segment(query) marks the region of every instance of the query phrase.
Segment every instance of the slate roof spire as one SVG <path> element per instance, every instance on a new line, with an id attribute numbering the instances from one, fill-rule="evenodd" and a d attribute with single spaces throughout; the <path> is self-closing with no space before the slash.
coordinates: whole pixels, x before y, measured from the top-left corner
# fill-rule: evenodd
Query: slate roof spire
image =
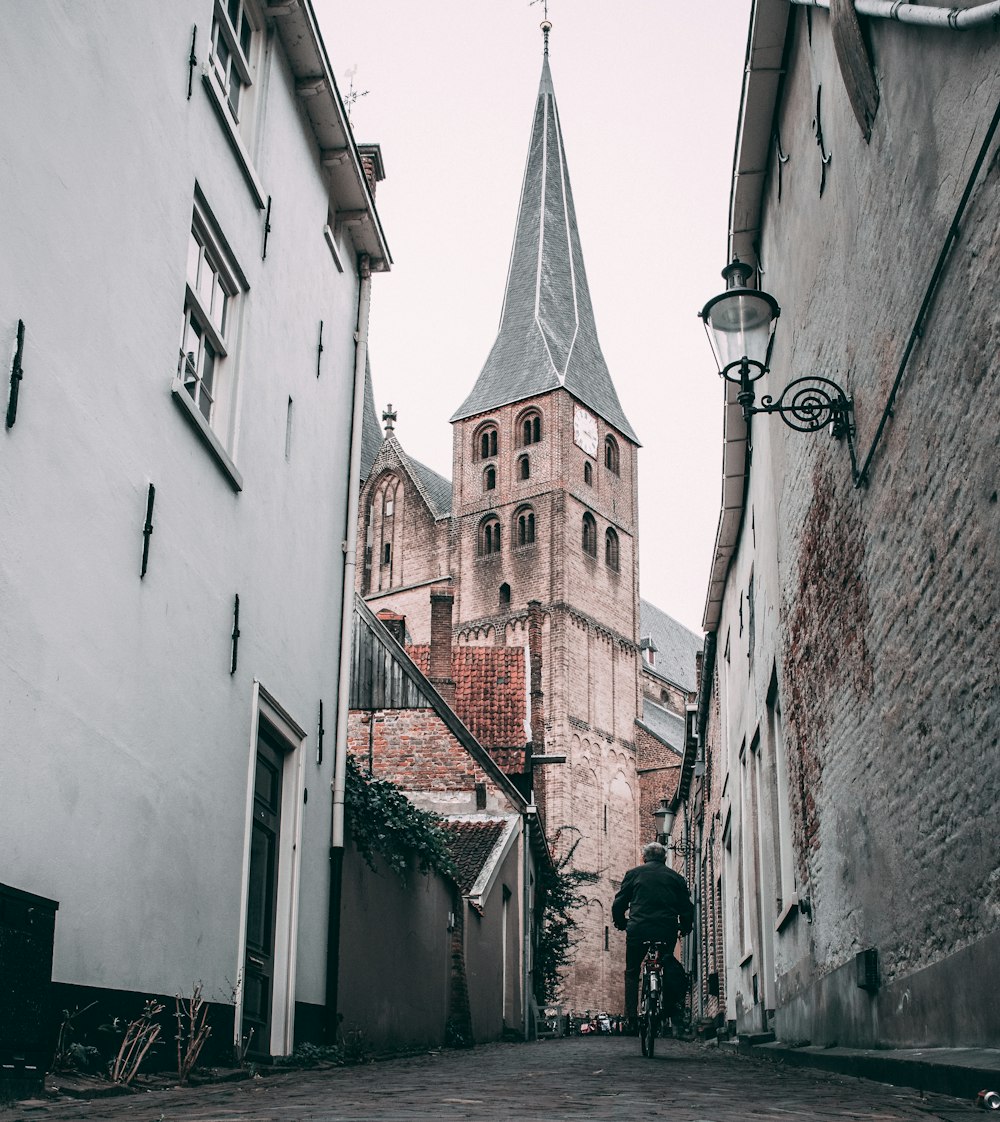
<path id="1" fill-rule="evenodd" d="M 453 422 L 562 387 L 633 441 L 639 442 L 621 407 L 599 343 L 582 254 L 548 56 L 548 30 L 544 23 L 545 50 L 498 335 L 471 393 L 452 417 Z"/>

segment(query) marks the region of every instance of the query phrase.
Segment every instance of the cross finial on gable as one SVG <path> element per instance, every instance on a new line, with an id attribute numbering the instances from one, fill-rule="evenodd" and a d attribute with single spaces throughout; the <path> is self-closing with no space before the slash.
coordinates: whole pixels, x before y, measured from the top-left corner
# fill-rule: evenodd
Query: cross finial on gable
<path id="1" fill-rule="evenodd" d="M 385 428 L 386 432 L 393 431 L 394 423 L 397 419 L 397 414 L 394 410 L 390 402 L 382 414 L 382 419 L 385 424 Z"/>

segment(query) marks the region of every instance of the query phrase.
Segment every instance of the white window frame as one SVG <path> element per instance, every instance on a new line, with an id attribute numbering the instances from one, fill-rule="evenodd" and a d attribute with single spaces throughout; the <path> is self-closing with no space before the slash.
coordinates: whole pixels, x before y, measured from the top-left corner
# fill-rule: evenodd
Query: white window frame
<path id="1" fill-rule="evenodd" d="M 200 191 L 196 189 L 189 234 L 181 337 L 176 372 L 171 388 L 173 397 L 237 490 L 242 490 L 242 478 L 233 461 L 234 421 L 237 374 L 236 346 L 239 337 L 245 294 L 250 287 Z M 200 283 L 205 267 L 213 273 L 212 300 L 206 305 L 204 286 Z M 190 276 L 191 248 L 193 244 L 199 245 L 197 277 Z M 205 385 L 205 357 L 210 348 L 213 358 L 211 385 Z M 225 314 L 221 317 L 213 306 L 218 292 L 225 294 Z M 195 335 L 199 342 L 198 353 L 192 352 L 190 344 Z"/>
<path id="2" fill-rule="evenodd" d="M 225 99 L 234 124 L 240 126 L 240 104 L 253 88 L 254 76 L 255 36 L 258 30 L 252 8 L 243 0 L 215 0 L 209 52 L 209 63 Z M 233 6 L 237 9 L 239 27 L 235 27 L 230 10 Z M 244 46 L 241 28 L 249 28 L 248 43 Z M 235 87 L 239 92 L 234 106 L 232 92 Z M 219 49 L 221 39 L 226 56 L 223 60 L 223 51 Z"/>
<path id="3" fill-rule="evenodd" d="M 215 0 L 208 55 L 203 68 L 203 83 L 259 210 L 265 207 L 266 193 L 255 169 L 252 153 L 254 129 L 260 81 L 261 60 L 263 56 L 264 25 L 256 6 L 248 0 Z M 229 2 L 238 4 L 241 26 L 245 20 L 250 29 L 249 50 L 244 50 L 238 30 L 234 27 L 228 11 Z M 239 83 L 240 92 L 234 108 L 231 95 L 234 72 Z M 221 38 L 229 55 L 224 63 L 218 45 Z"/>

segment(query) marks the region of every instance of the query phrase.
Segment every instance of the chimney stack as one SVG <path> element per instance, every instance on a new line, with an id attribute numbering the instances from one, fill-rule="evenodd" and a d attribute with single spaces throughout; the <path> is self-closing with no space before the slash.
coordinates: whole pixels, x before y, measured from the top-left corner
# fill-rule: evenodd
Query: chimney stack
<path id="1" fill-rule="evenodd" d="M 398 643 L 402 646 L 406 646 L 406 617 L 389 609 L 382 609 L 377 613 L 377 617 Z"/>
<path id="2" fill-rule="evenodd" d="M 384 179 L 385 175 L 380 146 L 375 143 L 359 143 L 358 148 L 361 164 L 373 198 L 375 194 L 377 183 Z"/>
<path id="3" fill-rule="evenodd" d="M 449 705 L 453 705 L 455 697 L 455 684 L 452 674 L 452 617 L 454 597 L 448 586 L 434 586 L 431 590 L 431 631 L 428 678 Z"/>

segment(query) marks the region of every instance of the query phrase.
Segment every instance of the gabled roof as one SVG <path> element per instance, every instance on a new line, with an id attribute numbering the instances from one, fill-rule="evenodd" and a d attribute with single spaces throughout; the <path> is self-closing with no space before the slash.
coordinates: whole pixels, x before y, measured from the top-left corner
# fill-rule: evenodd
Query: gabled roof
<path id="1" fill-rule="evenodd" d="M 512 807 L 519 813 L 527 809 L 527 802 L 491 755 L 479 742 L 425 676 L 404 648 L 394 638 L 359 596 L 355 596 L 355 609 L 350 692 L 350 710 L 367 710 L 427 708 L 436 712 L 450 732 L 509 800 Z"/>
<path id="2" fill-rule="evenodd" d="M 600 347 L 583 259 L 556 102 L 546 53 L 544 57 L 498 336 L 471 393 L 452 417 L 453 422 L 563 387 L 633 442 L 639 442 L 623 411 Z"/>
<path id="3" fill-rule="evenodd" d="M 693 692 L 696 687 L 696 656 L 703 646 L 703 639 L 646 600 L 640 599 L 640 647 L 646 638 L 651 638 L 656 650 L 653 667 L 643 661 L 643 672 L 652 673 L 676 685 L 686 692 Z"/>
<path id="4" fill-rule="evenodd" d="M 408 476 L 427 506 L 436 522 L 445 519 L 451 514 L 452 486 L 450 481 L 407 454 L 396 437 L 394 430 L 389 430 L 383 437 L 377 454 L 373 459 L 365 478 L 369 478 L 376 470 L 400 468 Z"/>
<path id="5" fill-rule="evenodd" d="M 440 519 L 450 515 L 453 491 L 451 481 L 415 459 L 404 454 L 422 493 L 427 500 L 435 519 Z"/>
<path id="6" fill-rule="evenodd" d="M 376 409 L 370 364 L 366 359 L 366 367 L 361 445 L 361 481 L 367 480 L 382 444 L 383 434 Z"/>
<path id="7" fill-rule="evenodd" d="M 456 878 L 459 889 L 464 895 L 469 893 L 488 864 L 507 827 L 507 819 L 481 817 L 483 818 L 446 818 L 442 824 L 447 833 L 446 843 L 456 867 L 457 874 Z"/>
<path id="8" fill-rule="evenodd" d="M 528 688 L 524 649 L 520 647 L 493 647 L 457 646 L 452 649 L 452 677 L 455 682 L 454 709 L 465 725 L 505 772 L 515 775 L 524 772 L 526 767 L 526 744 L 530 738 L 528 723 Z M 423 673 L 428 673 L 430 649 L 428 645 L 412 645 L 406 650 Z"/>
<path id="9" fill-rule="evenodd" d="M 679 755 L 684 752 L 686 723 L 684 718 L 649 698 L 644 697 L 642 718 L 639 723 L 665 744 L 677 750 Z"/>

